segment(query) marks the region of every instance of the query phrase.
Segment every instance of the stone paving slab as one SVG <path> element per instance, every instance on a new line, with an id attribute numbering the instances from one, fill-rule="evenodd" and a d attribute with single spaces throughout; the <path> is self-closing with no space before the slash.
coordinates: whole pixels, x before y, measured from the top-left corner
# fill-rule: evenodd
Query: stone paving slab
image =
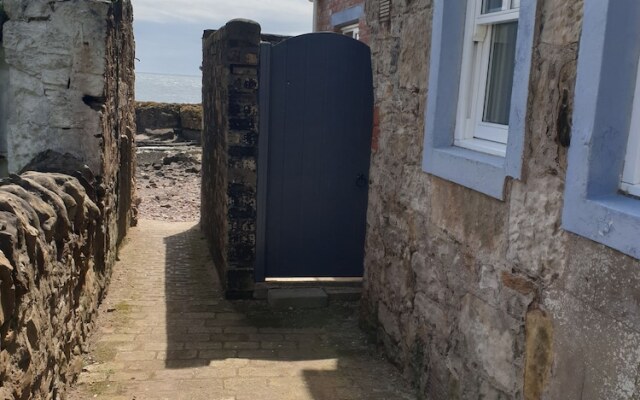
<path id="1" fill-rule="evenodd" d="M 410 386 L 393 366 L 380 357 L 357 326 L 357 303 L 337 303 L 318 310 L 272 310 L 265 301 L 225 301 L 205 243 L 195 223 L 172 223 L 156 221 L 141 221 L 139 226 L 131 231 L 115 269 L 109 293 L 103 305 L 86 357 L 84 369 L 76 385 L 67 395 L 70 400 L 100 399 L 123 400 L 161 399 L 218 400 L 372 400 L 415 399 Z"/>

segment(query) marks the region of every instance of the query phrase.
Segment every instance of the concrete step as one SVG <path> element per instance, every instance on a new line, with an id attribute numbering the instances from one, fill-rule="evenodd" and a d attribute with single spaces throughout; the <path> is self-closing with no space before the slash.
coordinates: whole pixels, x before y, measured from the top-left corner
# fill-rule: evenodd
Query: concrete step
<path id="1" fill-rule="evenodd" d="M 322 289 L 327 293 L 330 302 L 358 301 L 360 300 L 362 293 L 362 287 L 326 287 Z"/>
<path id="2" fill-rule="evenodd" d="M 271 308 L 276 309 L 288 309 L 292 308 L 297 309 L 308 309 L 325 307 L 328 305 L 329 297 L 323 289 L 319 288 L 287 288 L 285 289 L 269 289 L 267 296 L 267 301 Z"/>
<path id="3" fill-rule="evenodd" d="M 266 282 L 256 283 L 254 291 L 254 298 L 260 300 L 268 299 L 269 293 L 274 290 L 287 289 L 319 289 L 324 291 L 328 297 L 329 302 L 359 301 L 362 293 L 362 279 L 337 279 L 316 278 L 312 279 L 286 279 L 270 280 Z"/>

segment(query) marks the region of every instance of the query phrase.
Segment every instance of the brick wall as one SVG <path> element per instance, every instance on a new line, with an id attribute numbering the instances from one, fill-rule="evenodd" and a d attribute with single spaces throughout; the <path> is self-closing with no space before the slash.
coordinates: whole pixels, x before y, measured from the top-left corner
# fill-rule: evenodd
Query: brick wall
<path id="1" fill-rule="evenodd" d="M 261 37 L 259 25 L 250 21 L 236 20 L 228 23 L 218 31 L 206 31 L 203 40 L 203 148 L 201 225 L 209 244 L 215 264 L 228 297 L 250 297 L 253 291 L 256 248 L 256 214 L 258 131 L 258 69 Z"/>

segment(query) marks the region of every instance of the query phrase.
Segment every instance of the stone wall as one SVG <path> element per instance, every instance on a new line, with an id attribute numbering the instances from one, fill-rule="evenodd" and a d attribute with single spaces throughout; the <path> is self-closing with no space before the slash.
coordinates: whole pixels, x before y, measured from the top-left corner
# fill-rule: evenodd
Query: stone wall
<path id="1" fill-rule="evenodd" d="M 95 0 L 54 2 L 42 0 L 4 0 L 2 47 L 8 73 L 7 94 L 9 105 L 4 136 L 9 171 L 15 173 L 25 169 L 52 173 L 63 172 L 68 175 L 28 173 L 14 176 L 0 188 L 0 265 L 0 340 L 0 398 L 55 398 L 75 376 L 80 366 L 78 358 L 98 304 L 106 289 L 118 245 L 135 219 L 133 171 L 135 167 L 134 68 L 134 48 L 131 1 L 127 0 L 107 1 Z"/>
<path id="2" fill-rule="evenodd" d="M 365 325 L 373 329 L 388 355 L 414 382 L 424 399 L 634 399 L 640 392 L 638 369 L 640 362 L 640 300 L 640 261 L 560 229 L 568 149 L 561 144 L 567 121 L 559 117 L 566 106 L 571 111 L 575 83 L 578 44 L 581 31 L 583 2 L 574 0 L 538 0 L 526 133 L 523 180 L 507 182 L 505 202 L 424 173 L 421 168 L 427 86 L 433 6 L 431 0 L 394 1 L 391 23 L 378 23 L 377 2 L 367 2 L 366 15 L 370 27 L 379 136 L 372 160 L 365 267 L 365 287 L 362 311 Z"/>
<path id="3" fill-rule="evenodd" d="M 108 281 L 110 270 L 103 255 L 108 251 L 101 228 L 103 214 L 97 205 L 94 188 L 88 180 L 81 181 L 68 175 L 47 173 L 28 172 L 20 176 L 15 175 L 0 188 L 0 399 L 57 398 L 82 369 L 81 353 L 95 313 Z"/>
<path id="4" fill-rule="evenodd" d="M 159 137 L 163 140 L 172 139 L 180 141 L 190 141 L 200 144 L 202 140 L 202 106 L 199 104 L 179 104 L 147 102 L 136 102 L 136 120 L 137 132 L 142 135 L 148 136 L 153 139 Z"/>
<path id="5" fill-rule="evenodd" d="M 228 297 L 248 297 L 252 295 L 254 279 L 256 232 L 256 196 L 258 137 L 258 69 L 261 37 L 259 25 L 251 21 L 233 20 L 217 31 L 206 31 L 203 40 L 203 103 L 204 115 L 203 136 L 201 226 L 209 243 L 215 264 Z"/>
<path id="6" fill-rule="evenodd" d="M 9 71 L 8 96 L 10 105 L 6 133 L 9 172 L 16 173 L 40 152 L 51 150 L 71 154 L 87 164 L 93 173 L 100 177 L 101 189 L 111 196 L 104 196 L 105 208 L 118 210 L 121 236 L 134 217 L 131 206 L 134 193 L 133 177 L 135 124 L 133 107 L 134 89 L 134 48 L 131 3 L 127 0 L 108 2 L 98 0 L 54 2 L 39 0 L 25 2 L 18 0 L 5 0 L 3 4 L 8 20 L 4 23 L 2 45 Z M 116 223 L 116 213 L 110 225 Z M 117 234 L 109 239 L 116 240 Z"/>
<path id="7" fill-rule="evenodd" d="M 315 31 L 321 31 L 340 32 L 339 27 L 334 26 L 331 22 L 331 16 L 335 13 L 360 5 L 361 6 L 365 5 L 365 0 L 314 0 L 317 2 L 316 9 L 317 10 Z M 360 40 L 368 44 L 370 41 L 370 30 L 364 17 L 363 17 L 358 20 L 360 32 Z"/>

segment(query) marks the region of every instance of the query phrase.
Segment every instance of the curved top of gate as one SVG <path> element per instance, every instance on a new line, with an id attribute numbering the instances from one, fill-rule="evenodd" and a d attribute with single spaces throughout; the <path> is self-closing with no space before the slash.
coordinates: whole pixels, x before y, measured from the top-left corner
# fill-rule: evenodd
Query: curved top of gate
<path id="1" fill-rule="evenodd" d="M 366 44 L 356 39 L 342 34 L 331 32 L 314 32 L 310 33 L 307 33 L 289 38 L 273 46 L 274 47 L 293 45 L 308 45 L 312 46 L 320 43 L 330 45 L 349 47 L 357 51 L 361 51 L 365 50 L 370 53 L 370 47 Z"/>

